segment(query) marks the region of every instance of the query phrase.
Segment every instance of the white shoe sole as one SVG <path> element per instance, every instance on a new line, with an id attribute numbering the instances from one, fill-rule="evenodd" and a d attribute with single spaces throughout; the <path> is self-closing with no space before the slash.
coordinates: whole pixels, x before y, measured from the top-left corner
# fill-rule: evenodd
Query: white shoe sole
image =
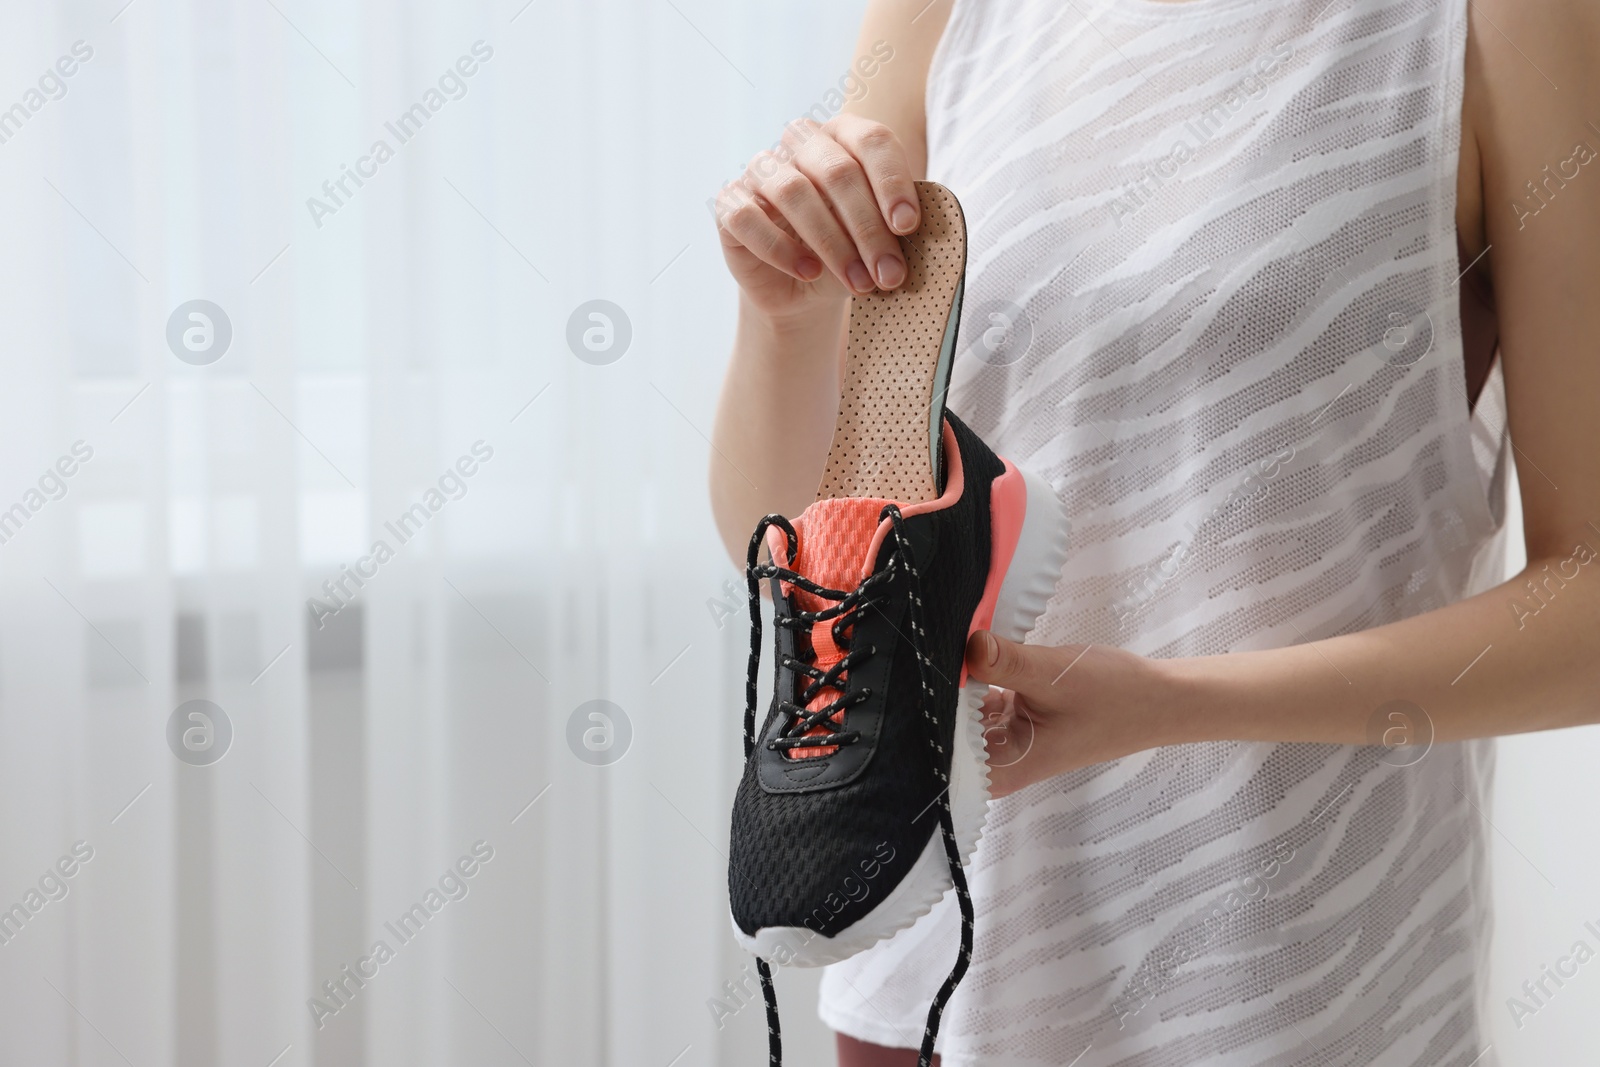
<path id="1" fill-rule="evenodd" d="M 907 927 L 927 912 L 953 887 L 942 833 L 936 828 L 910 871 L 868 914 L 831 938 L 804 927 L 767 927 L 750 936 L 733 923 L 734 937 L 745 950 L 781 966 L 820 967 L 850 958 Z M 1070 524 L 1059 499 L 1044 479 L 1024 470 L 1028 504 L 1018 544 L 997 598 L 992 631 L 1008 640 L 1021 641 L 1044 612 L 1066 560 Z M 989 686 L 969 678 L 961 693 L 951 772 L 951 808 L 955 833 L 963 864 L 969 862 L 981 836 L 989 802 L 989 776 L 980 709 Z"/>

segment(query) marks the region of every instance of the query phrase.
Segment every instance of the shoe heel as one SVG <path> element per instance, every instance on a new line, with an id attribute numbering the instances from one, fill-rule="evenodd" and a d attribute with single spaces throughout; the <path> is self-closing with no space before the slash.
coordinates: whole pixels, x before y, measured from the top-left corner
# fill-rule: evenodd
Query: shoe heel
<path id="1" fill-rule="evenodd" d="M 1053 595 L 1067 557 L 1070 534 L 1070 523 L 1063 504 L 1045 479 L 1032 471 L 1022 471 L 1027 495 L 1026 510 L 1020 535 L 996 601 L 991 630 L 1007 640 L 1022 641 L 1045 612 L 1048 602 Z"/>
<path id="2" fill-rule="evenodd" d="M 1022 641 L 1046 609 L 1067 558 L 1070 526 L 1063 504 L 1044 478 L 1008 464 L 1008 478 L 1020 473 L 1025 489 L 1025 507 L 1020 530 L 986 628 L 1011 641 Z M 953 821 L 963 862 L 970 860 L 980 840 L 987 816 L 990 780 L 981 707 L 989 686 L 966 676 L 964 672 L 952 765 L 951 796 Z M 985 620 L 975 617 L 974 628 Z"/>

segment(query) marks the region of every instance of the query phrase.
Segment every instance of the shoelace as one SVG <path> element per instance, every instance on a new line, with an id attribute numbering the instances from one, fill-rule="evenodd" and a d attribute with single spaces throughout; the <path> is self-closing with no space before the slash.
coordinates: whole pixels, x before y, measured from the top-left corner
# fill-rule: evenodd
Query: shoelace
<path id="1" fill-rule="evenodd" d="M 961 940 L 957 961 L 929 1007 L 917 1067 L 930 1067 L 943 1010 L 968 969 L 973 945 L 974 913 L 956 838 L 949 798 L 949 776 L 943 769 L 944 748 L 940 743 L 930 672 L 933 668 L 924 651 L 927 640 L 922 619 L 921 585 L 898 506 L 889 503 L 880 513 L 879 520 L 890 519 L 896 544 L 888 564 L 850 592 L 826 589 L 777 564 L 758 565 L 759 552 L 768 528 L 778 526 L 787 539 L 787 559 L 796 558 L 799 540 L 792 525 L 781 515 L 769 514 L 760 521 L 748 547 L 746 572 L 752 635 L 747 672 L 744 749 L 747 762 L 756 746 L 756 709 L 762 633 L 759 581 L 776 577 L 821 598 L 837 601 L 836 606 L 816 613 L 796 612 L 794 618 L 812 615 L 812 622 L 835 618 L 834 639 L 839 644 L 844 618 L 870 603 L 877 587 L 867 588 L 878 578 L 887 583 L 896 566 L 904 565 L 909 577 L 908 618 L 923 697 L 922 708 L 935 773 L 942 785 L 938 798 L 940 828 L 962 920 Z M 775 989 L 769 964 L 758 956 L 757 968 L 764 996 L 769 1036 L 769 1067 L 782 1067 L 781 1029 Z M 807 718 L 815 726 L 835 712 L 867 698 L 867 693 L 847 701 L 845 697 L 813 712 L 786 701 L 782 709 L 798 708 L 802 721 L 784 732 L 805 731 Z M 801 698 L 808 703 L 819 690 L 839 680 L 854 649 L 825 673 L 812 668 L 801 672 L 814 679 Z M 803 738 L 803 746 L 850 743 L 829 738 L 850 736 L 850 730 Z M 774 625 L 802 626 L 777 618 Z"/>
<path id="2" fill-rule="evenodd" d="M 875 646 L 854 647 L 852 639 L 855 622 L 880 599 L 880 591 L 894 579 L 898 555 L 883 570 L 866 578 L 851 592 L 822 587 L 796 571 L 773 564 L 747 567 L 747 580 L 778 579 L 821 600 L 835 601 L 833 606 L 816 611 L 797 610 L 774 619 L 774 625 L 793 630 L 811 632 L 817 623 L 833 622 L 829 630 L 835 647 L 843 653 L 826 671 L 814 665 L 815 651 L 803 653 L 804 659 L 784 656 L 780 665 L 810 680 L 796 700 L 780 700 L 779 709 L 789 720 L 779 737 L 767 743 L 769 750 L 789 750 L 848 745 L 860 739 L 859 731 L 835 729 L 843 724 L 841 712 L 871 698 L 871 689 L 865 687 L 849 693 L 846 675 L 877 652 Z M 779 516 L 768 516 L 757 529 L 756 539 L 761 539 L 769 525 L 779 525 L 789 539 L 792 560 L 795 546 L 794 529 Z M 830 689 L 841 695 L 817 708 L 809 707 L 818 695 Z M 746 725 L 747 735 L 753 727 L 753 715 Z"/>

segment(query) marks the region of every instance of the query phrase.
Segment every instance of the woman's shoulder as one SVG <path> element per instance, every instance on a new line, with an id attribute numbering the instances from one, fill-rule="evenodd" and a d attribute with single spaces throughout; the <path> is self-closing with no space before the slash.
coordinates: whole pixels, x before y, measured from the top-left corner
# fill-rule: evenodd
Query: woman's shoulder
<path id="1" fill-rule="evenodd" d="M 1592 0 L 1473 0 L 1469 7 L 1462 107 L 1462 146 L 1458 222 L 1465 249 L 1474 253 L 1485 248 L 1493 235 L 1487 216 L 1494 212 L 1514 214 L 1526 183 L 1540 179 L 1546 166 L 1557 167 L 1576 152 L 1589 156 L 1600 144 L 1600 75 L 1592 61 L 1600 47 L 1600 6 Z"/>

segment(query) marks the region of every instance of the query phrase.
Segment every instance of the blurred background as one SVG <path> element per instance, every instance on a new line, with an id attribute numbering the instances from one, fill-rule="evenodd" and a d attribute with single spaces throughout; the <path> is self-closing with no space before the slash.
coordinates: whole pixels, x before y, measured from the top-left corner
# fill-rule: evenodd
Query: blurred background
<path id="1" fill-rule="evenodd" d="M 792 117 L 830 99 L 852 55 L 860 0 L 740 4 L 718 0 L 322 5 L 296 0 L 97 0 L 0 10 L 0 304 L 5 340 L 0 445 L 0 910 L 0 1064 L 245 1067 L 572 1064 L 684 1067 L 764 1063 L 765 1028 L 748 961 L 728 936 L 724 862 L 747 646 L 741 579 L 716 540 L 704 492 L 712 409 L 731 337 L 734 291 L 723 270 L 707 201 Z M 1591 841 L 1600 741 L 1588 730 L 1504 742 L 1494 823 L 1499 920 L 1487 1010 L 1504 1064 L 1578 1063 L 1592 1046 L 1600 962 L 1516 1027 L 1504 1002 L 1600 921 L 1600 866 Z M 790 1064 L 832 1063 L 831 1043 L 814 1018 L 815 972 L 779 976 Z"/>

